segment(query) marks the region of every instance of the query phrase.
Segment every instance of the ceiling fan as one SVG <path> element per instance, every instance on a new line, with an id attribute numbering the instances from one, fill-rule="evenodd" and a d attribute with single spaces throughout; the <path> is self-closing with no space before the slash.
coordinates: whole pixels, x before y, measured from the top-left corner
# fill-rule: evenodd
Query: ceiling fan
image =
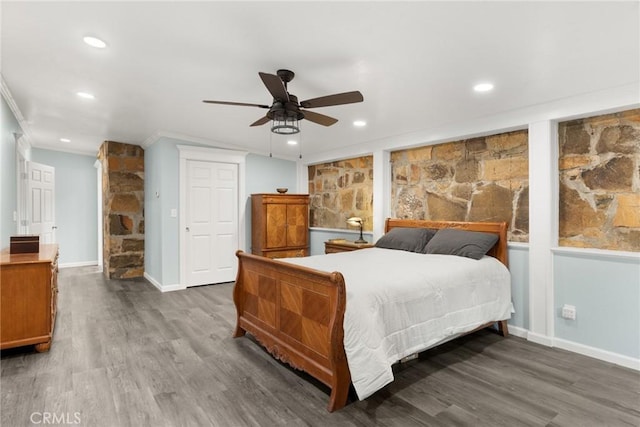
<path id="1" fill-rule="evenodd" d="M 314 98 L 299 102 L 297 97 L 287 91 L 287 85 L 295 76 L 294 72 L 284 69 L 280 69 L 274 74 L 259 72 L 260 78 L 274 99 L 271 105 L 221 101 L 203 100 L 204 103 L 243 106 L 249 106 L 268 109 L 266 115 L 249 126 L 260 126 L 270 121 L 274 122 L 271 130 L 275 133 L 290 134 L 299 132 L 296 121 L 304 119 L 325 126 L 330 126 L 336 123 L 338 119 L 308 110 L 306 109 L 313 108 L 331 106 L 362 102 L 364 96 L 358 91 L 353 91 Z"/>

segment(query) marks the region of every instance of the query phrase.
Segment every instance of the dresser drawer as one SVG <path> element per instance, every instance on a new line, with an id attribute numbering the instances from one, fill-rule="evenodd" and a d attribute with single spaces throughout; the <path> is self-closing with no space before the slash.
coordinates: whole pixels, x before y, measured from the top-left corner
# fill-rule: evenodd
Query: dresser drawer
<path id="1" fill-rule="evenodd" d="M 304 249 L 287 250 L 279 251 L 264 251 L 262 255 L 266 257 L 274 259 L 282 258 L 304 257 L 309 255 L 308 249 L 304 248 Z"/>
<path id="2" fill-rule="evenodd" d="M 42 244 L 38 253 L 11 254 L 9 249 L 3 250 L 0 256 L 0 280 L 3 284 L 0 288 L 0 348 L 3 349 L 31 345 L 35 345 L 35 350 L 39 352 L 49 350 L 56 316 L 58 287 L 58 247 L 54 244 Z"/>

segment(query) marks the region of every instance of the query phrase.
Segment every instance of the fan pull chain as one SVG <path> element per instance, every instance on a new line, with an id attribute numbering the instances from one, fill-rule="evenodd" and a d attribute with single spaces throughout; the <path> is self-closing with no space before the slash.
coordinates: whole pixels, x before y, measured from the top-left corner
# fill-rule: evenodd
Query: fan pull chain
<path id="1" fill-rule="evenodd" d="M 299 138 L 299 144 L 298 142 L 299 150 L 299 159 L 302 159 L 301 149 L 302 147 L 302 136 L 301 127 L 303 127 L 299 124 L 298 126 L 300 127 Z"/>
<path id="2" fill-rule="evenodd" d="M 270 137 L 269 140 L 269 157 L 272 158 L 272 140 L 273 136 L 272 132 L 269 132 Z"/>

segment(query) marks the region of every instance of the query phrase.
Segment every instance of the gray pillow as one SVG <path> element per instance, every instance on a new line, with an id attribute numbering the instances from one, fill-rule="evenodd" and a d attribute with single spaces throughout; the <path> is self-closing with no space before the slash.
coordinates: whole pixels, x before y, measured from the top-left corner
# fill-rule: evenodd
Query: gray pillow
<path id="1" fill-rule="evenodd" d="M 498 235 L 490 233 L 470 231 L 454 229 L 440 229 L 428 243 L 425 248 L 425 254 L 445 254 L 461 256 L 479 260 L 493 247 L 498 240 Z"/>
<path id="2" fill-rule="evenodd" d="M 397 227 L 392 229 L 379 239 L 375 244 L 376 247 L 382 248 L 402 250 L 420 253 L 424 253 L 425 247 L 431 238 L 435 235 L 437 230 L 422 228 L 413 228 Z"/>

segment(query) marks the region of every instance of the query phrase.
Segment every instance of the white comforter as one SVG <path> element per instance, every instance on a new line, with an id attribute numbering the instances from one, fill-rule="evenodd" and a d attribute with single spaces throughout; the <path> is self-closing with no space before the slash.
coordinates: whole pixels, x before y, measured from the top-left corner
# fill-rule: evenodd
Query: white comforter
<path id="1" fill-rule="evenodd" d="M 496 259 L 488 256 L 478 260 L 449 255 L 427 255 L 389 249 L 372 248 L 355 251 L 299 258 L 289 258 L 279 260 L 324 271 L 339 271 L 344 275 L 346 286 L 346 308 L 344 320 L 344 345 L 354 387 L 360 399 L 366 398 L 393 380 L 392 365 L 402 358 L 453 338 L 490 321 L 510 318 L 512 310 L 510 286 L 510 274 L 507 268 Z"/>

